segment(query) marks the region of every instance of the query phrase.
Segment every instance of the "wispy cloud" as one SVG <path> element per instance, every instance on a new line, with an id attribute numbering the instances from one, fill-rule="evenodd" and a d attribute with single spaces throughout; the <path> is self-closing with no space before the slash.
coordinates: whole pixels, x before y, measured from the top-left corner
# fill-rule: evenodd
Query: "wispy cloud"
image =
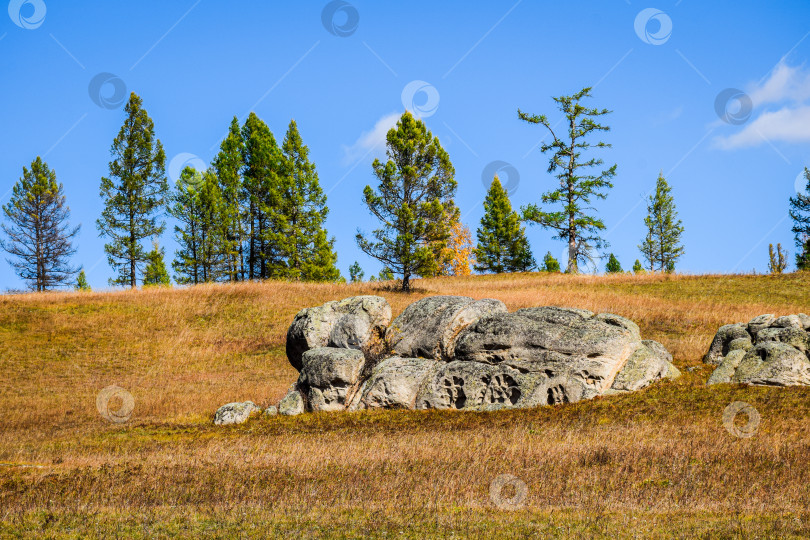
<path id="1" fill-rule="evenodd" d="M 799 143 L 810 141 L 810 70 L 804 66 L 789 66 L 783 59 L 766 78 L 747 87 L 746 91 L 753 105 L 752 120 L 748 122 L 736 133 L 726 136 L 719 137 L 714 141 L 720 148 L 727 149 L 747 148 L 776 142 Z"/>
<path id="2" fill-rule="evenodd" d="M 363 132 L 353 144 L 349 146 L 343 146 L 344 155 L 343 158 L 344 165 L 350 164 L 368 154 L 374 149 L 380 154 L 382 154 L 387 132 L 394 127 L 401 114 L 394 112 L 382 117 L 376 122 L 372 129 Z"/>

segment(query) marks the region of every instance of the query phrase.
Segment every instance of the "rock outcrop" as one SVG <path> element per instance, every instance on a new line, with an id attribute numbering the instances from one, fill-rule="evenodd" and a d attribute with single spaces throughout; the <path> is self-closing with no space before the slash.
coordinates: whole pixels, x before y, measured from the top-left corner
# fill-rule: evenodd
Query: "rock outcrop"
<path id="1" fill-rule="evenodd" d="M 260 413 L 263 410 L 251 401 L 244 402 L 235 402 L 224 405 L 217 410 L 214 416 L 214 424 L 219 425 L 240 424 L 246 422 L 252 414 Z"/>
<path id="2" fill-rule="evenodd" d="M 718 366 L 710 377 L 707 384 L 730 383 L 782 386 L 810 385 L 810 317 L 804 314 L 777 317 L 771 314 L 757 316 L 747 323 L 730 324 L 720 327 L 703 361 Z"/>
<path id="3" fill-rule="evenodd" d="M 457 296 L 427 297 L 408 306 L 392 323 L 390 306 L 383 298 L 365 295 L 302 310 L 295 318 L 286 337 L 289 362 L 300 372 L 299 379 L 277 406 L 279 415 L 292 415 L 304 412 L 367 409 L 371 408 L 488 410 L 558 404 L 605 395 L 639 390 L 660 379 L 680 376 L 667 350 L 659 343 L 642 340 L 636 323 L 614 314 L 596 314 L 585 310 L 555 307 L 526 308 L 510 313 L 501 301 L 490 299 L 478 300 Z"/>

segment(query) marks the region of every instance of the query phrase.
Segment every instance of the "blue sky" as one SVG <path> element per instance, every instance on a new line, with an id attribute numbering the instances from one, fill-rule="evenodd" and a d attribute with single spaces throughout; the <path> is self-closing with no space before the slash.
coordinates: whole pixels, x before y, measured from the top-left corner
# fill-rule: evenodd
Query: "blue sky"
<path id="1" fill-rule="evenodd" d="M 515 207 L 536 201 L 554 184 L 538 146 L 543 128 L 518 121 L 517 108 L 559 119 L 551 98 L 594 85 L 592 105 L 613 110 L 604 120 L 613 129 L 603 137 L 614 146 L 600 155 L 618 166 L 615 188 L 599 207 L 611 249 L 627 269 L 640 255 L 636 246 L 643 237 L 644 197 L 662 170 L 670 181 L 684 225 L 686 251 L 678 270 L 691 273 L 765 271 L 768 242 L 779 242 L 795 253 L 786 207 L 802 168 L 810 163 L 810 3 L 803 1 L 733 1 L 661 0 L 651 3 L 628 0 L 464 2 L 354 0 L 350 3 L 241 1 L 238 6 L 207 0 L 116 2 L 101 1 L 11 0 L 7 17 L 0 12 L 0 144 L 0 191 L 4 205 L 23 168 L 40 154 L 63 182 L 74 222 L 82 224 L 75 263 L 85 265 L 92 286 L 105 287 L 111 274 L 95 224 L 102 207 L 98 194 L 99 178 L 107 173 L 109 147 L 124 118 L 116 93 L 134 91 L 141 96 L 176 171 L 182 163 L 209 163 L 232 117 L 257 112 L 281 141 L 290 118 L 294 118 L 317 166 L 331 211 L 326 226 L 335 240 L 343 274 L 356 259 L 369 275 L 380 267 L 356 248 L 354 236 L 358 227 L 369 232 L 376 225 L 361 202 L 362 187 L 375 181 L 370 162 L 384 153 L 384 130 L 407 108 L 419 114 L 451 155 L 459 185 L 457 201 L 466 222 L 474 232 L 482 214 L 486 187 L 481 175 L 497 160 L 514 189 L 511 198 Z M 538 261 L 547 250 L 561 258 L 564 246 L 547 231 L 529 226 L 528 235 Z M 7 264 L 0 264 L 0 288 L 22 287 Z M 175 248 L 171 220 L 162 241 L 170 256 Z"/>

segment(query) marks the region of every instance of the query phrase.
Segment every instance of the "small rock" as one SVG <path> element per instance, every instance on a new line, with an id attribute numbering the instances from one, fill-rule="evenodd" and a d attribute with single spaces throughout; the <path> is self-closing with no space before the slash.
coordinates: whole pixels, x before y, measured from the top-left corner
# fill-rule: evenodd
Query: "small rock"
<path id="1" fill-rule="evenodd" d="M 264 410 L 262 416 L 267 417 L 274 416 L 278 415 L 278 408 L 275 406 L 269 406 L 268 408 Z"/>
<path id="2" fill-rule="evenodd" d="M 278 414 L 286 416 L 292 416 L 304 413 L 305 412 L 304 401 L 300 391 L 297 390 L 296 385 L 295 384 L 279 403 L 278 406 Z"/>
<path id="3" fill-rule="evenodd" d="M 214 424 L 218 425 L 241 424 L 247 421 L 253 413 L 261 412 L 261 408 L 251 401 L 244 402 L 235 402 L 224 405 L 217 410 L 214 416 Z"/>

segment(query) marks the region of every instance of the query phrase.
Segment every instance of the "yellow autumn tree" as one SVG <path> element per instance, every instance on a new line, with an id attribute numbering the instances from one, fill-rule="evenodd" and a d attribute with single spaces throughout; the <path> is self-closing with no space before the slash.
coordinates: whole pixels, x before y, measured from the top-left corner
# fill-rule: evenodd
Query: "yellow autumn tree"
<path id="1" fill-rule="evenodd" d="M 475 263 L 474 254 L 474 247 L 472 241 L 471 233 L 468 227 L 456 219 L 451 223 L 450 230 L 450 236 L 445 247 L 440 251 L 439 256 L 438 275 L 443 276 L 463 276 L 471 274 L 471 266 Z"/>

